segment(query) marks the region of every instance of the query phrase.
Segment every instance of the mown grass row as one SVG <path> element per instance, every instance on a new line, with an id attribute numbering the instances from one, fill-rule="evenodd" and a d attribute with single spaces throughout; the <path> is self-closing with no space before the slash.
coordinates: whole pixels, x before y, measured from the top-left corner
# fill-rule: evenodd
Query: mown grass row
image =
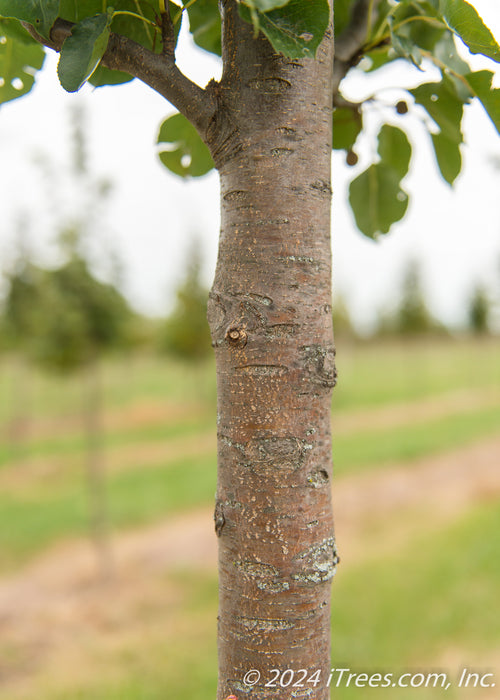
<path id="1" fill-rule="evenodd" d="M 336 410 L 355 409 L 438 395 L 459 389 L 500 386 L 499 338 L 453 340 L 444 338 L 405 342 L 374 341 L 370 343 L 348 344 L 339 343 L 337 349 L 338 384 L 334 393 L 334 406 Z M 139 355 L 112 356 L 103 361 L 101 369 L 106 405 L 111 409 L 133 403 L 139 396 L 162 400 L 207 402 L 215 405 L 216 387 L 215 368 L 213 360 L 198 364 L 187 364 L 178 360 L 143 354 Z M 60 376 L 48 374 L 13 359 L 0 357 L 0 423 L 7 423 L 20 402 L 31 416 L 53 416 L 78 413 L 84 394 L 84 378 L 78 375 Z"/>
<path id="2" fill-rule="evenodd" d="M 489 387 L 500 387 L 500 339 L 450 339 L 423 339 L 413 342 L 388 342 L 374 341 L 366 345 L 340 346 L 337 350 L 338 384 L 334 391 L 333 405 L 335 410 L 354 409 L 432 397 L 462 389 L 477 389 Z"/>
<path id="3" fill-rule="evenodd" d="M 183 457 L 179 457 L 179 438 L 185 437 L 190 448 L 196 436 L 215 428 L 214 410 L 209 396 L 208 366 L 193 368 L 194 375 L 187 381 L 169 366 L 161 372 L 156 357 L 135 361 L 127 382 L 123 379 L 128 366 L 118 359 L 110 364 L 106 382 L 109 395 L 107 406 L 124 401 L 126 406 L 149 399 L 153 390 L 170 404 L 193 405 L 193 414 L 184 411 L 164 422 L 115 428 L 107 433 L 104 441 L 111 469 L 108 479 L 108 494 L 110 514 L 114 530 L 141 525 L 186 509 L 212 503 L 215 486 L 216 452 L 192 451 Z M 0 481 L 0 570 L 7 570 L 22 563 L 44 548 L 62 538 L 86 534 L 88 527 L 88 508 L 83 462 L 84 436 L 60 430 L 61 434 L 34 439 L 14 461 L 8 445 L 0 446 L 0 460 L 4 459 L 0 476 L 13 476 L 14 486 L 8 480 Z M 430 388 L 424 391 L 423 397 L 461 389 L 500 386 L 500 374 L 497 348 L 492 342 L 456 345 L 447 341 L 421 347 L 411 345 L 353 348 L 349 358 L 352 376 L 346 376 L 337 414 L 345 411 L 352 415 L 355 409 L 373 403 L 373 410 L 401 400 L 402 385 L 415 398 L 421 397 L 425 382 L 412 369 L 418 361 L 426 370 Z M 409 469 L 413 461 L 428 455 L 462 447 L 478 439 L 496 433 L 500 424 L 500 407 L 488 405 L 462 408 L 438 419 L 413 420 L 376 429 L 363 425 L 357 430 L 334 434 L 333 447 L 336 478 L 341 478 L 358 471 L 405 463 Z M 164 456 L 141 459 L 141 449 L 153 444 L 160 446 Z M 475 354 L 477 369 L 472 381 L 464 361 Z M 32 459 L 42 460 L 42 469 L 29 471 Z M 132 450 L 139 456 L 136 461 L 119 459 Z M 168 456 L 172 439 L 177 441 L 174 456 Z"/>
<path id="4" fill-rule="evenodd" d="M 12 489 L 4 488 L 0 494 L 0 570 L 11 568 L 61 538 L 86 534 L 88 527 L 88 502 L 84 476 L 81 463 L 75 462 L 62 472 L 39 477 L 39 481 Z M 211 504 L 215 493 L 216 473 L 216 452 L 186 458 L 178 457 L 168 462 L 168 443 L 165 443 L 165 460 L 161 463 L 141 464 L 113 471 L 106 481 L 111 522 L 115 530 L 141 525 L 188 509 Z M 496 432 L 500 423 L 500 407 L 446 417 L 440 420 L 379 431 L 365 431 L 336 438 L 333 443 L 336 478 L 403 462 L 410 469 L 412 460 L 451 449 L 457 449 L 479 438 Z"/>
<path id="5" fill-rule="evenodd" d="M 332 689 L 332 698 L 346 700 L 389 698 L 461 698 L 470 697 L 456 686 L 462 667 L 472 666 L 483 673 L 491 672 L 492 651 L 500 649 L 500 632 L 495 614 L 500 586 L 500 562 L 496 550 L 500 528 L 500 506 L 489 502 L 465 512 L 451 525 L 439 532 L 417 537 L 401 550 L 377 559 L 364 562 L 344 573 L 340 566 L 333 588 L 332 666 L 360 673 L 393 673 L 395 680 L 400 673 L 447 672 L 451 688 L 372 688 L 340 685 Z M 99 674 L 62 691 L 55 680 L 44 688 L 37 688 L 37 699 L 42 700 L 163 700 L 168 696 L 180 700 L 203 700 L 215 696 L 216 668 L 215 622 L 217 613 L 216 580 L 210 576 L 184 572 L 174 576 L 183 592 L 182 603 L 169 610 L 161 631 L 132 640 L 128 649 L 104 659 Z M 448 667 L 445 662 L 447 651 L 456 660 Z M 476 661 L 485 658 L 482 668 Z"/>

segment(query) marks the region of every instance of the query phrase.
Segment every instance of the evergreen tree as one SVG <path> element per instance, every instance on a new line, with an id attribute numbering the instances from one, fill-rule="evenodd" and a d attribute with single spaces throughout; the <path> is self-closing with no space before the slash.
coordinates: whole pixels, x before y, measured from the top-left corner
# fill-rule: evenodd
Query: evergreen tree
<path id="1" fill-rule="evenodd" d="M 208 290 L 203 285 L 201 278 L 201 258 L 199 245 L 194 243 L 191 247 L 184 276 L 176 292 L 176 303 L 161 332 L 161 348 L 165 351 L 177 356 L 193 360 L 198 360 L 207 357 L 211 351 L 211 344 L 209 328 L 207 320 L 207 310 Z"/>
<path id="2" fill-rule="evenodd" d="M 364 105 L 347 100 L 342 82 L 352 69 L 375 73 L 398 59 L 421 68 L 422 84 L 409 86 L 411 106 L 424 117 L 441 175 L 451 185 L 461 171 L 462 119 L 466 103 L 478 98 L 500 132 L 499 93 L 490 70 L 473 71 L 457 51 L 453 36 L 457 34 L 470 49 L 500 63 L 500 47 L 471 4 L 461 0 L 335 0 L 335 18 L 330 0 L 200 0 L 180 5 L 162 0 L 128 3 L 0 0 L 0 15 L 22 21 L 22 26 L 2 21 L 3 53 L 9 56 L 0 90 L 0 99 L 7 100 L 29 91 L 44 56 L 38 41 L 61 53 L 58 72 L 62 87 L 74 93 L 89 79 L 96 86 L 139 78 L 180 111 L 163 122 L 157 141 L 165 145 L 161 161 L 176 174 L 197 176 L 216 166 L 220 176 L 221 226 L 218 261 L 208 306 L 209 323 L 216 356 L 218 399 L 218 476 L 214 526 L 219 539 L 219 680 L 217 700 L 252 694 L 252 700 L 288 700 L 296 691 L 277 683 L 270 691 L 269 682 L 275 669 L 317 669 L 308 686 L 296 690 L 310 700 L 328 700 L 331 691 L 324 679 L 330 674 L 330 586 L 337 564 L 331 496 L 331 395 L 336 379 L 331 311 L 331 147 L 346 151 L 354 162 L 357 137 L 363 129 Z M 372 163 L 351 181 L 349 198 L 359 230 L 372 238 L 385 233 L 406 214 L 409 200 L 404 181 L 408 173 L 413 148 L 404 130 L 391 122 L 409 110 L 402 98 L 380 131 Z M 201 88 L 179 69 L 176 59 L 177 37 L 182 16 L 188 15 L 193 39 L 203 48 L 222 55 L 222 77 Z M 424 70 L 434 64 L 430 82 L 424 83 Z M 254 687 L 245 683 L 252 668 Z M 365 102 L 372 104 L 378 97 L 370 93 Z"/>
<path id="3" fill-rule="evenodd" d="M 488 296 L 483 287 L 478 285 L 474 288 L 472 296 L 469 302 L 468 315 L 468 324 L 471 332 L 477 335 L 483 335 L 488 333 L 489 329 L 490 303 Z"/>
<path id="4" fill-rule="evenodd" d="M 426 304 L 422 288 L 420 267 L 416 261 L 411 261 L 407 267 L 403 279 L 400 302 L 394 316 L 393 325 L 394 331 L 399 334 L 407 336 L 412 336 L 431 332 L 437 330 L 439 326 L 430 313 Z"/>

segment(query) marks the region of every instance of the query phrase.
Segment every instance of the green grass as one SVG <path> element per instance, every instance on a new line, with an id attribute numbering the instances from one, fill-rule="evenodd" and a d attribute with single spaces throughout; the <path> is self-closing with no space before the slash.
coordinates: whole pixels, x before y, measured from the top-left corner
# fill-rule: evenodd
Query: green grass
<path id="1" fill-rule="evenodd" d="M 141 461 L 113 474 L 108 481 L 110 509 L 114 529 L 138 525 L 186 508 L 212 503 L 215 486 L 215 454 L 203 454 L 196 458 L 170 460 L 168 446 L 170 439 L 184 436 L 188 440 L 203 431 L 215 430 L 215 375 L 213 362 L 192 366 L 151 356 L 107 358 L 104 375 L 106 408 L 132 408 L 151 401 L 169 405 L 169 421 L 114 428 L 103 439 L 115 463 L 119 463 L 119 450 L 130 448 L 140 455 L 140 448 L 155 442 L 165 444 L 164 459 L 146 463 Z M 442 395 L 461 390 L 500 387 L 500 366 L 497 340 L 456 342 L 447 339 L 418 344 L 388 343 L 339 347 L 340 384 L 334 400 L 336 414 L 389 406 L 402 401 Z M 85 438 L 73 428 L 73 432 L 63 431 L 35 439 L 18 451 L 16 459 L 12 459 L 12 445 L 0 443 L 0 463 L 6 476 L 18 470 L 22 481 L 23 459 L 27 456 L 47 463 L 48 470 L 40 469 L 45 475 L 31 479 L 26 471 L 26 487 L 5 490 L 0 495 L 0 567 L 4 570 L 20 563 L 60 538 L 86 534 L 87 509 L 83 470 Z M 478 407 L 431 420 L 406 423 L 375 430 L 366 427 L 366 417 L 360 430 L 334 435 L 333 444 L 336 477 L 403 462 L 410 468 L 412 460 L 460 447 L 497 432 L 500 424 L 500 407 Z M 33 383 L 28 386 L 34 418 L 78 415 L 82 395 L 81 377 L 50 377 L 33 370 Z M 10 411 L 5 401 L 0 409 L 6 417 Z M 15 387 L 18 366 L 12 381 L 11 394 Z M 171 407 L 183 406 L 178 415 Z M 3 380 L 9 365 L 3 364 Z"/>
<path id="2" fill-rule="evenodd" d="M 408 462 L 426 456 L 463 447 L 477 439 L 498 433 L 500 422 L 500 406 L 493 408 L 474 410 L 429 421 L 377 430 L 364 430 L 349 435 L 333 437 L 333 449 L 335 472 L 336 476 L 366 469 L 372 469 L 393 463 Z"/>
<path id="3" fill-rule="evenodd" d="M 213 501 L 215 490 L 216 468 L 215 454 L 197 458 L 179 460 L 166 468 L 142 469 L 113 474 L 108 480 L 108 506 L 113 529 L 120 529 L 145 524 L 166 516 Z M 89 510 L 84 482 L 81 474 L 79 478 L 69 478 L 40 494 L 31 490 L 16 497 L 0 492 L 0 570 L 7 570 L 22 563 L 59 539 L 84 535 L 88 532 Z"/>
<path id="4" fill-rule="evenodd" d="M 168 452 L 168 439 L 183 435 L 188 439 L 202 430 L 209 430 L 215 420 L 207 406 L 198 414 L 173 420 L 166 425 L 144 425 L 128 430 L 116 430 L 107 435 L 105 442 L 108 447 L 126 450 L 129 445 L 140 451 L 140 445 L 158 441 L 165 442 L 164 460 L 128 467 L 120 472 L 113 473 L 108 482 L 109 505 L 113 528 L 117 530 L 146 523 L 184 509 L 212 503 L 215 489 L 215 454 L 202 454 L 197 458 L 170 460 Z M 26 483 L 25 488 L 0 493 L 0 568 L 4 571 L 25 561 L 42 549 L 65 537 L 84 535 L 87 531 L 88 511 L 83 470 L 82 436 L 64 434 L 38 441 L 30 447 L 30 456 L 45 457 L 49 466 L 53 457 L 68 457 L 66 463 L 50 474 Z M 431 420 L 375 430 L 364 429 L 343 435 L 334 435 L 333 445 L 336 477 L 403 462 L 409 469 L 413 460 L 462 446 L 497 432 L 500 421 L 500 408 L 483 408 L 444 416 L 438 420 Z M 3 470 L 23 470 L 22 461 L 4 464 Z M 369 355 L 365 362 L 372 362 Z"/>
<path id="5" fill-rule="evenodd" d="M 29 483 L 24 490 L 17 489 L 15 495 L 0 493 L 0 568 L 5 570 L 23 561 L 60 538 L 85 534 L 87 530 L 88 511 L 82 467 L 76 463 L 58 476 L 47 477 L 38 485 Z M 117 530 L 153 521 L 188 508 L 211 504 L 215 493 L 216 473 L 216 457 L 215 452 L 168 462 L 168 447 L 165 447 L 165 464 L 141 465 L 112 474 L 108 480 L 109 508 L 113 527 Z M 402 462 L 410 469 L 412 460 L 463 446 L 479 438 L 496 432 L 500 423 L 500 409 L 489 409 L 471 413 L 449 416 L 440 420 L 379 431 L 367 431 L 336 438 L 334 442 L 335 472 L 337 477 Z"/>
<path id="6" fill-rule="evenodd" d="M 444 668 L 439 656 L 447 650 L 458 650 L 466 666 L 474 656 L 500 648 L 500 631 L 496 614 L 500 584 L 500 561 L 497 555 L 498 535 L 500 531 L 500 505 L 491 503 L 470 510 L 444 530 L 411 540 L 406 549 L 370 562 L 362 562 L 345 574 L 340 566 L 333 588 L 333 668 L 347 668 L 359 673 L 411 673 L 446 672 L 455 683 L 463 666 Z M 183 590 L 183 600 L 172 612 L 161 638 L 141 637 L 125 656 L 113 660 L 119 667 L 111 673 L 109 668 L 73 688 L 69 694 L 53 687 L 37 694 L 38 700 L 111 700 L 164 700 L 167 696 L 180 700 L 205 700 L 214 696 L 216 684 L 215 621 L 217 612 L 216 583 L 214 577 L 186 572 L 173 577 Z M 363 700 L 367 698 L 462 698 L 468 696 L 453 686 L 445 692 L 442 688 L 394 689 L 358 688 L 341 685 L 332 691 L 332 698 L 346 700 Z M 486 664 L 482 672 L 492 671 Z"/>
<path id="7" fill-rule="evenodd" d="M 162 424 L 143 425 L 105 431 L 103 438 L 104 447 L 126 446 L 141 443 L 159 442 L 178 437 L 194 435 L 215 426 L 213 412 L 207 411 L 201 414 L 193 404 L 193 417 L 176 419 L 170 418 Z M 77 455 L 85 450 L 88 437 L 80 432 L 65 432 L 60 435 L 27 440 L 23 444 L 13 446 L 7 443 L 0 447 L 0 469 L 12 461 L 13 455 L 16 459 L 28 457 L 32 458 L 66 456 Z"/>
<path id="8" fill-rule="evenodd" d="M 334 622 L 333 644 L 335 665 L 361 670 L 404 671 L 436 671 L 436 659 L 447 649 L 460 651 L 466 665 L 468 654 L 486 654 L 500 647 L 500 631 L 496 614 L 500 584 L 500 560 L 498 556 L 498 533 L 500 529 L 500 504 L 488 503 L 474 509 L 453 526 L 410 543 L 407 550 L 398 555 L 360 566 L 343 577 L 340 572 L 335 582 L 332 613 Z M 364 698 L 363 690 L 343 690 L 337 696 L 343 698 Z M 413 697 L 417 691 L 396 689 L 397 698 Z M 441 697 L 442 690 L 425 689 L 425 697 Z M 387 691 L 370 689 L 370 697 L 384 697 Z M 457 697 L 458 690 L 450 688 L 445 697 Z M 450 677 L 456 677 L 460 668 L 449 668 Z"/>
<path id="9" fill-rule="evenodd" d="M 341 563 L 333 591 L 333 635 L 334 665 L 362 672 L 392 672 L 446 670 L 452 675 L 459 669 L 435 669 L 443 652 L 454 649 L 465 664 L 500 648 L 500 633 L 496 614 L 500 587 L 500 559 L 497 552 L 500 527 L 500 507 L 486 502 L 463 515 L 454 525 L 409 541 L 406 550 L 364 561 L 344 572 Z M 143 463 L 111 474 L 109 481 L 109 506 L 115 530 L 147 524 L 165 516 L 213 502 L 215 487 L 215 453 L 169 461 L 168 439 L 182 435 L 188 439 L 215 423 L 215 370 L 212 362 L 193 367 L 152 357 L 108 358 L 105 373 L 106 405 L 111 408 L 132 407 L 143 400 L 198 407 L 197 413 L 181 412 L 166 425 L 140 425 L 127 430 L 116 428 L 106 438 L 107 447 L 119 449 L 165 440 L 165 461 L 151 464 Z M 215 697 L 217 588 L 214 577 L 203 574 L 177 573 L 175 578 L 183 599 L 167 613 L 156 631 L 128 642 L 129 647 L 95 660 L 95 673 L 65 689 L 55 682 L 28 692 L 24 699 L 46 700 L 204 700 Z M 453 343 L 443 340 L 414 345 L 391 343 L 338 347 L 339 387 L 335 390 L 334 411 L 342 414 L 466 390 L 500 387 L 499 341 Z M 75 432 L 33 440 L 28 454 L 41 458 L 68 457 L 66 469 L 0 492 L 0 570 L 13 570 L 45 548 L 66 537 L 87 534 L 88 509 L 82 465 L 83 436 Z M 364 427 L 349 434 L 334 435 L 336 476 L 402 462 L 410 469 L 413 459 L 463 446 L 498 431 L 500 408 L 482 407 L 423 421 L 406 423 L 377 430 Z M 26 390 L 32 418 L 77 415 L 83 395 L 80 378 L 52 378 L 34 371 Z M 468 697 L 455 690 L 409 689 L 339 688 L 331 695 L 342 700 L 360 700 L 393 697 L 398 700 Z M 3 364 L 2 397 L 15 397 L 17 382 Z M 5 399 L 0 406 L 0 420 L 12 416 L 12 405 Z M 4 473 L 23 468 L 22 461 L 3 463 Z M 10 700 L 10 692 L 0 690 L 0 700 Z M 7 446 L 0 447 L 5 462 Z"/>
<path id="10" fill-rule="evenodd" d="M 145 354 L 109 356 L 103 362 L 100 369 L 106 406 L 114 409 L 130 404 L 140 397 L 184 403 L 196 402 L 214 405 L 216 398 L 215 364 L 212 360 L 201 363 L 189 363 L 174 359 Z M 11 420 L 13 406 L 22 410 L 27 417 L 67 415 L 78 415 L 84 402 L 86 377 L 82 374 L 59 375 L 46 373 L 35 367 L 18 362 L 11 358 L 0 357 L 0 384 L 3 399 L 0 403 L 0 422 Z"/>
<path id="11" fill-rule="evenodd" d="M 87 510 L 84 491 L 81 487 L 65 491 L 63 495 L 57 493 L 45 495 L 41 498 L 31 497 L 20 499 L 4 493 L 0 493 L 0 571 L 6 571 L 23 563 L 32 556 L 49 545 L 55 543 L 58 539 L 72 535 L 83 535 L 87 530 Z"/>
<path id="12" fill-rule="evenodd" d="M 451 339 L 423 339 L 416 342 L 376 341 L 365 344 L 337 346 L 338 384 L 334 391 L 333 405 L 335 410 L 340 411 L 414 400 L 460 390 L 500 387 L 500 340 L 496 338 L 482 340 L 470 339 L 455 340 Z"/>

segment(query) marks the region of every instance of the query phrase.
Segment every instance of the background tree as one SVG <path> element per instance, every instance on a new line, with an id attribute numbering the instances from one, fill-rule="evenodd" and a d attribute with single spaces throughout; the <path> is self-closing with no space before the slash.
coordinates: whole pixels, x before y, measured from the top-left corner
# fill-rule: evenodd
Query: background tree
<path id="1" fill-rule="evenodd" d="M 176 291 L 176 303 L 174 308 L 161 329 L 160 345 L 162 350 L 174 355 L 194 360 L 198 360 L 207 357 L 211 350 L 210 334 L 206 316 L 207 312 L 208 289 L 204 288 L 201 278 L 201 258 L 199 242 L 194 241 L 189 252 L 184 277 Z"/>
<path id="2" fill-rule="evenodd" d="M 10 334 L 15 336 L 17 349 L 21 348 L 32 361 L 49 370 L 61 373 L 81 372 L 84 379 L 85 400 L 83 410 L 87 440 L 86 472 L 88 485 L 91 534 L 96 547 L 102 574 L 106 577 L 111 573 L 111 555 L 109 537 L 109 522 L 103 461 L 101 420 L 103 396 L 99 368 L 99 359 L 103 352 L 125 341 L 131 313 L 124 299 L 114 287 L 97 281 L 90 272 L 86 262 L 74 254 L 67 262 L 57 269 L 46 270 L 30 265 L 23 272 L 12 277 L 6 300 L 6 316 Z"/>
<path id="3" fill-rule="evenodd" d="M 351 340 L 356 338 L 357 334 L 352 322 L 348 307 L 342 295 L 337 291 L 333 297 L 333 326 L 335 330 L 335 337 L 337 340 L 342 337 L 342 340 Z"/>
<path id="4" fill-rule="evenodd" d="M 2 305 L 2 349 L 10 354 L 15 352 L 17 360 L 11 367 L 16 376 L 11 386 L 16 388 L 11 392 L 9 404 L 10 417 L 8 433 L 9 442 L 14 453 L 21 454 L 26 444 L 29 428 L 30 384 L 30 369 L 26 360 L 30 353 L 29 345 L 41 321 L 36 312 L 37 292 L 39 270 L 24 257 L 17 260 L 12 271 L 6 275 L 7 293 Z M 25 250 L 22 254 L 27 255 Z"/>
<path id="5" fill-rule="evenodd" d="M 99 363 L 104 352 L 127 344 L 133 316 L 124 298 L 113 285 L 96 280 L 85 258 L 86 244 L 109 192 L 109 183 L 93 177 L 88 168 L 83 112 L 72 110 L 71 158 L 69 172 L 65 173 L 65 185 L 72 185 L 78 195 L 73 204 L 68 222 L 58 222 L 57 241 L 63 263 L 52 269 L 42 268 L 30 262 L 26 249 L 25 234 L 21 235 L 19 259 L 8 279 L 8 290 L 5 302 L 6 325 L 12 349 L 49 371 L 67 374 L 81 372 L 84 382 L 83 413 L 87 443 L 86 464 L 91 534 L 95 545 L 102 574 L 106 577 L 111 573 L 111 552 L 109 538 L 109 521 L 105 482 L 101 419 L 103 399 Z M 57 203 L 57 193 L 61 175 L 54 172 L 50 158 L 39 155 L 38 163 L 43 169 L 47 191 L 53 203 Z M 23 364 L 22 382 L 17 381 L 16 396 L 21 396 L 20 407 L 26 406 L 26 368 Z M 64 218 L 59 207 L 53 206 L 59 219 Z"/>
<path id="6" fill-rule="evenodd" d="M 219 466 L 215 522 L 220 544 L 219 679 L 218 700 L 248 691 L 243 675 L 252 667 L 262 674 L 252 689 L 252 698 L 269 699 L 273 667 L 318 670 L 306 686 L 310 699 L 328 698 L 330 585 L 337 563 L 331 507 L 330 403 L 335 374 L 331 316 L 330 173 L 333 116 L 334 146 L 355 155 L 355 142 L 363 124 L 363 107 L 342 97 L 341 81 L 356 65 L 370 72 L 401 58 L 421 68 L 434 63 L 441 79 L 409 89 L 408 100 L 424 109 L 441 175 L 451 184 L 460 170 L 463 106 L 477 96 L 499 130 L 499 89 L 491 89 L 492 71 L 473 72 L 456 51 L 453 35 L 458 34 L 472 51 L 500 62 L 500 48 L 471 5 L 462 0 L 338 0 L 335 4 L 335 58 L 332 9 L 327 0 L 223 0 L 219 9 L 215 3 L 199 0 L 182 7 L 160 0 L 140 4 L 130 1 L 77 3 L 60 0 L 18 2 L 0 0 L 0 15 L 20 19 L 24 27 L 4 21 L 2 99 L 11 99 L 14 79 L 20 95 L 31 88 L 33 72 L 41 66 L 44 55 L 32 39 L 61 52 L 58 71 L 63 88 L 74 92 L 88 79 L 97 85 L 140 78 L 180 110 L 160 128 L 164 165 L 181 174 L 201 174 L 215 165 L 221 177 L 221 233 L 217 269 L 209 303 L 209 320 L 216 353 L 218 389 Z M 411 145 L 403 130 L 388 123 L 379 130 L 376 161 L 350 184 L 350 199 L 359 228 L 368 236 L 384 233 L 405 214 L 409 199 L 401 184 L 410 167 Z M 195 41 L 202 47 L 222 54 L 222 79 L 199 88 L 177 68 L 175 54 L 177 34 L 182 15 L 187 12 Z M 275 698 L 288 698 L 291 690 L 278 685 L 271 691 Z M 395 114 L 403 115 L 409 106 L 406 99 L 395 104 Z M 6 52 L 23 60 L 5 61 Z"/>
<path id="7" fill-rule="evenodd" d="M 483 335 L 489 332 L 490 301 L 486 292 L 481 286 L 477 285 L 473 290 L 469 303 L 468 314 L 469 329 L 475 334 L 479 335 Z"/>
<path id="8" fill-rule="evenodd" d="M 405 336 L 413 336 L 442 330 L 439 324 L 432 316 L 427 306 L 422 287 L 420 270 L 417 261 L 410 261 L 404 274 L 397 308 L 390 323 L 393 332 Z"/>

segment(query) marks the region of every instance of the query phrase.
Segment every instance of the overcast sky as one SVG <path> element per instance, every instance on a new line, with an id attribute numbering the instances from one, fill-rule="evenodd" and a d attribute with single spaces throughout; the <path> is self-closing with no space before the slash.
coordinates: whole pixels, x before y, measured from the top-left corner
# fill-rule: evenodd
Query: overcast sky
<path id="1" fill-rule="evenodd" d="M 71 107 L 80 103 L 86 112 L 90 170 L 113 182 L 113 193 L 91 242 L 96 260 L 102 250 L 112 250 L 123 262 L 123 282 L 128 295 L 138 309 L 158 315 L 167 309 L 192 236 L 197 236 L 205 254 L 205 275 L 208 285 L 214 271 L 219 223 L 218 178 L 214 172 L 202 178 L 183 181 L 170 174 L 159 162 L 154 144 L 160 123 L 174 111 L 160 96 L 136 81 L 125 86 L 95 90 L 85 86 L 77 95 L 67 95 L 58 84 L 55 68 L 58 57 L 50 55 L 32 93 L 0 108 L 0 183 L 2 216 L 0 226 L 0 266 L 7 265 L 13 254 L 19 221 L 25 219 L 29 246 L 40 261 L 53 262 L 54 248 L 49 245 L 60 218 L 53 211 L 59 203 L 68 218 L 82 203 L 67 177 L 68 151 L 71 140 Z M 500 138 L 479 105 L 467 106 L 464 127 L 466 145 L 463 150 L 464 169 L 452 190 L 439 176 L 418 109 L 398 118 L 392 107 L 402 94 L 387 88 L 382 95 L 387 107 L 376 106 L 368 117 L 368 133 L 359 146 L 360 162 L 356 169 L 347 168 L 341 154 L 334 153 L 332 178 L 334 191 L 333 222 L 334 287 L 340 290 L 359 323 L 368 325 L 379 309 L 394 301 L 405 263 L 412 257 L 421 261 L 425 289 L 431 309 L 446 322 L 457 324 L 465 319 L 465 303 L 472 287 L 480 282 L 488 286 L 492 295 L 500 296 L 500 169 L 494 167 L 494 158 L 500 159 Z M 414 152 L 412 168 L 403 185 L 412 198 L 406 218 L 377 243 L 364 238 L 355 228 L 347 200 L 348 181 L 369 163 L 376 148 L 374 135 L 382 117 L 408 129 Z M 202 86 L 221 72 L 217 58 L 192 48 L 186 38 L 179 54 L 180 67 Z M 395 67 L 379 78 L 381 87 L 422 83 L 422 75 Z M 500 37 L 500 0 L 473 0 L 489 27 Z M 373 77 L 353 76 L 345 89 L 354 98 L 374 92 Z M 41 158 L 60 174 L 53 181 L 34 163 Z M 484 67 L 480 60 L 473 66 Z"/>

